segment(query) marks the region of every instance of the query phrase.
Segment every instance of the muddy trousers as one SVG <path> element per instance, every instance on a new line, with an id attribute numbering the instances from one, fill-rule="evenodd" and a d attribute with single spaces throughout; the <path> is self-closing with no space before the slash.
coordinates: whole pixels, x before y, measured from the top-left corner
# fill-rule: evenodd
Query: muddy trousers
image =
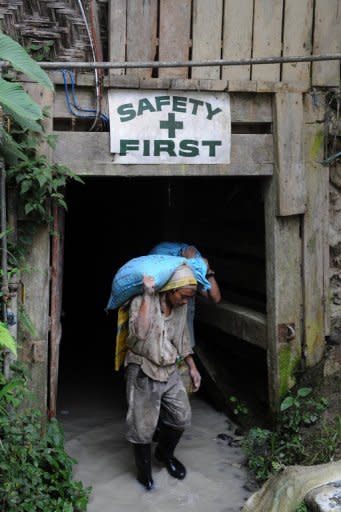
<path id="1" fill-rule="evenodd" d="M 144 374 L 137 364 L 129 364 L 126 372 L 127 398 L 128 403 L 127 424 L 128 429 L 127 438 L 133 444 L 138 481 L 149 491 L 153 486 L 153 482 L 151 466 L 151 442 L 160 417 L 163 419 L 160 425 L 159 441 L 155 453 L 157 460 L 165 465 L 171 476 L 178 479 L 183 479 L 186 474 L 186 470 L 182 463 L 174 457 L 174 450 L 180 439 L 185 427 L 190 424 L 191 416 L 191 411 L 187 393 L 180 377 L 175 370 L 166 383 L 154 381 Z"/>
<path id="2" fill-rule="evenodd" d="M 173 430 L 181 432 L 190 425 L 191 417 L 191 410 L 188 396 L 181 379 L 176 370 L 172 373 L 167 382 L 161 382 L 153 380 L 144 374 L 139 365 L 133 364 L 129 364 L 126 370 L 126 388 L 128 408 L 127 416 L 126 420 L 127 424 L 127 436 L 128 441 L 138 444 L 147 444 L 151 443 L 160 416 L 163 424 Z"/>

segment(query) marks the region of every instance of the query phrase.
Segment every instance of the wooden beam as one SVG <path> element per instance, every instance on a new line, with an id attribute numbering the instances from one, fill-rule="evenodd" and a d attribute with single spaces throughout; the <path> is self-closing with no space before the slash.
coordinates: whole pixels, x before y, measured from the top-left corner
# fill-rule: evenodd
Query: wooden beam
<path id="1" fill-rule="evenodd" d="M 192 42 L 192 60 L 198 60 L 221 59 L 221 43 L 223 8 L 223 0 L 217 0 L 194 0 L 193 5 L 193 29 Z M 219 66 L 215 67 L 192 67 L 191 76 L 195 78 L 220 79 L 220 70 Z"/>
<path id="2" fill-rule="evenodd" d="M 273 0 L 269 1 L 261 0 L 255 0 L 254 9 L 253 51 L 253 57 L 280 56 L 282 43 L 281 39 L 282 27 L 282 0 Z M 252 80 L 261 80 L 280 81 L 280 64 L 269 64 L 267 65 L 256 65 L 252 66 L 252 72 L 251 76 Z"/>
<path id="3" fill-rule="evenodd" d="M 231 118 L 232 122 L 244 123 L 272 123 L 272 98 L 270 94 L 244 93 L 230 93 L 230 98 Z M 57 85 L 53 108 L 54 118 L 73 118 L 74 116 L 69 111 L 66 104 L 64 87 L 58 86 Z M 77 96 L 80 106 L 84 108 L 94 108 L 95 102 L 94 90 L 89 87 L 77 87 Z M 108 113 L 108 97 L 105 93 L 102 99 L 102 113 Z"/>
<path id="4" fill-rule="evenodd" d="M 208 324 L 223 331 L 225 333 L 236 337 L 265 349 L 267 348 L 267 326 L 266 315 L 241 306 L 224 301 L 216 305 L 209 303 L 199 299 L 196 304 L 197 313 L 197 317 L 200 321 Z"/>
<path id="5" fill-rule="evenodd" d="M 126 60 L 126 33 L 127 11 L 127 0 L 109 0 L 109 9 L 108 32 L 108 44 L 109 62 L 122 62 Z M 116 75 L 125 75 L 125 68 L 119 69 L 109 69 L 109 78 Z"/>
<path id="6" fill-rule="evenodd" d="M 303 264 L 304 286 L 304 312 L 305 354 L 307 366 L 313 366 L 321 360 L 325 347 L 325 318 L 328 314 L 328 306 L 329 296 L 328 291 L 329 283 L 325 273 L 329 273 L 327 251 L 329 249 L 327 237 L 329 201 L 329 169 L 318 163 L 323 159 L 324 149 L 324 126 L 319 123 L 314 123 L 309 120 L 304 128 L 305 146 L 305 156 L 307 196 L 307 210 L 304 217 L 303 230 Z M 308 119 L 312 118 L 312 112 L 315 111 L 315 118 L 318 119 L 322 114 L 318 111 L 323 110 L 323 104 L 319 106 L 313 102 L 313 98 L 306 94 L 305 103 Z"/>
<path id="7" fill-rule="evenodd" d="M 189 59 L 190 34 L 191 16 L 191 0 L 172 0 L 172 3 L 167 0 L 160 0 L 160 18 L 159 41 L 159 61 L 185 61 Z M 188 68 L 160 68 L 158 73 L 159 77 L 169 77 L 188 78 Z"/>
<path id="8" fill-rule="evenodd" d="M 300 81 L 295 81 L 283 82 L 266 80 L 205 79 L 181 79 L 141 77 L 130 75 L 115 76 L 103 78 L 103 87 L 123 88 L 170 89 L 184 90 L 183 89 L 202 91 L 208 90 L 212 91 L 255 92 L 270 93 L 283 91 L 290 92 L 308 92 L 310 87 L 307 83 Z M 76 75 L 75 80 L 77 86 L 87 86 L 94 87 L 95 81 L 93 72 L 84 72 Z M 59 85 L 63 84 L 63 75 L 58 71 L 47 70 L 47 73 L 54 84 Z M 16 73 L 16 79 L 21 82 L 32 82 L 24 74 Z"/>
<path id="9" fill-rule="evenodd" d="M 302 351 L 302 280 L 301 272 L 302 256 L 302 245 L 300 231 L 301 216 L 278 217 L 276 214 L 277 196 L 276 182 L 272 179 L 266 182 L 264 186 L 265 208 L 266 271 L 267 291 L 268 380 L 270 408 L 274 414 L 278 409 L 280 402 L 295 383 L 295 372 L 301 363 Z"/>
<path id="10" fill-rule="evenodd" d="M 313 12 L 313 0 L 285 0 L 283 44 L 283 56 L 292 56 L 299 55 L 306 56 L 311 54 L 312 48 L 312 34 Z M 311 63 L 307 62 L 291 63 L 282 65 L 282 81 L 290 81 L 292 80 L 305 82 L 309 87 L 310 81 L 310 71 Z"/>
<path id="11" fill-rule="evenodd" d="M 233 176 L 268 176 L 273 174 L 273 139 L 271 134 L 232 134 L 231 151 L 231 163 L 227 165 L 222 164 L 214 165 L 163 164 L 159 165 L 125 164 L 113 164 L 114 154 L 109 153 L 109 132 L 56 132 L 58 136 L 57 146 L 54 152 L 54 161 L 68 166 L 75 172 L 81 175 L 98 176 Z"/>
<path id="12" fill-rule="evenodd" d="M 340 27 L 341 19 L 341 9 L 340 0 L 316 0 L 315 7 L 315 20 L 314 43 L 313 54 L 335 53 L 339 53 L 341 49 Z M 339 86 L 340 82 L 340 61 L 327 61 L 325 62 L 317 62 L 313 63 L 312 74 L 312 86 Z"/>
<path id="13" fill-rule="evenodd" d="M 304 213 L 306 208 L 306 194 L 304 164 L 303 133 L 303 103 L 302 94 L 296 93 L 276 93 L 274 100 L 274 132 L 276 168 L 277 171 L 275 177 L 278 189 L 277 192 L 278 203 L 277 212 L 280 216 L 292 215 Z"/>
<path id="14" fill-rule="evenodd" d="M 253 14 L 253 0 L 225 0 L 223 44 L 223 48 L 222 59 L 237 59 L 250 58 L 252 54 L 252 36 Z M 250 81 L 251 69 L 250 65 L 244 65 L 242 66 L 227 66 L 223 67 L 222 76 L 225 79 L 239 81 Z"/>
<path id="15" fill-rule="evenodd" d="M 43 421 L 46 417 L 47 401 L 48 365 L 48 343 L 49 321 L 49 291 L 50 269 L 50 230 L 48 225 L 37 228 L 32 238 L 29 251 L 26 257 L 26 263 L 29 268 L 34 269 L 32 272 L 22 274 L 22 280 L 25 292 L 25 302 L 22 304 L 28 316 L 34 327 L 35 332 L 23 341 L 23 354 L 26 354 L 26 362 L 28 363 L 31 373 L 31 382 L 30 387 L 37 401 L 37 405 L 41 412 Z M 39 346 L 39 357 L 33 352 L 34 348 Z"/>
<path id="16" fill-rule="evenodd" d="M 158 4 L 157 0 L 144 0 L 142 1 L 128 1 L 127 6 L 127 61 L 132 61 L 136 62 L 143 61 L 153 61 L 155 57 L 156 51 L 157 17 Z M 151 77 L 152 73 L 152 68 L 141 68 L 139 69 L 127 69 L 125 74 L 141 77 Z"/>
<path id="17" fill-rule="evenodd" d="M 23 352 L 26 356 L 31 372 L 31 389 L 37 400 L 37 404 L 42 413 L 42 421 L 45 422 L 47 407 L 49 347 L 48 339 L 49 331 L 50 272 L 50 228 L 47 224 L 38 226 L 32 237 L 32 241 L 26 259 L 27 266 L 34 271 L 21 274 L 25 293 L 24 308 L 36 331 L 23 341 Z M 52 134 L 53 112 L 53 92 L 37 84 L 28 83 L 24 84 L 26 92 L 42 107 L 52 107 L 51 116 L 43 119 L 45 134 Z M 38 153 L 46 155 L 50 161 L 52 154 L 52 149 L 44 139 L 38 148 Z M 25 218 L 20 220 L 25 222 Z"/>

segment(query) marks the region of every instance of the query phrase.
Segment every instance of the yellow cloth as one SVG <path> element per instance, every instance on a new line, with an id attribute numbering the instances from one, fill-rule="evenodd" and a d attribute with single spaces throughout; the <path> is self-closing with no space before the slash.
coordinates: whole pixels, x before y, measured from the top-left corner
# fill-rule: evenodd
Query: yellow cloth
<path id="1" fill-rule="evenodd" d="M 129 331 L 129 304 L 119 307 L 118 314 L 116 342 L 115 355 L 115 370 L 118 371 L 123 364 L 127 350 L 126 341 Z M 197 282 L 190 268 L 186 265 L 182 265 L 178 267 L 164 287 L 157 291 L 162 292 L 187 286 L 196 288 Z"/>
<path id="2" fill-rule="evenodd" d="M 185 264 L 178 267 L 172 275 L 168 282 L 158 291 L 162 292 L 179 288 L 184 287 L 196 287 L 197 282 L 191 269 Z"/>
<path id="3" fill-rule="evenodd" d="M 124 361 L 127 349 L 126 344 L 126 339 L 128 335 L 129 327 L 129 305 L 127 306 L 121 306 L 118 311 L 117 332 L 116 338 L 115 359 L 115 370 L 118 372 Z"/>

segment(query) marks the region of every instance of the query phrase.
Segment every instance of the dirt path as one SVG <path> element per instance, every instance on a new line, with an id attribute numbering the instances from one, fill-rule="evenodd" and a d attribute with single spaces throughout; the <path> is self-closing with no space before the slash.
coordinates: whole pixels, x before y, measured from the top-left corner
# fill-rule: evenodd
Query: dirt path
<path id="1" fill-rule="evenodd" d="M 197 397 L 192 398 L 193 419 L 191 428 L 186 431 L 177 450 L 177 456 L 186 465 L 188 473 L 184 481 L 178 481 L 169 476 L 165 469 L 153 461 L 154 490 L 147 492 L 135 479 L 135 467 L 131 448 L 124 438 L 124 404 L 115 403 L 109 393 L 87 392 L 84 387 L 81 395 L 70 388 L 60 402 L 59 416 L 65 428 L 67 452 L 80 462 L 75 469 L 75 477 L 93 488 L 88 512 L 171 512 L 183 510 L 187 512 L 238 512 L 249 494 L 243 487 L 247 478 L 245 468 L 241 465 L 243 457 L 239 446 L 229 446 L 227 436 L 232 434 L 234 428 L 224 415 L 217 412 L 203 400 Z M 225 434 L 224 439 L 217 438 L 217 434 Z"/>

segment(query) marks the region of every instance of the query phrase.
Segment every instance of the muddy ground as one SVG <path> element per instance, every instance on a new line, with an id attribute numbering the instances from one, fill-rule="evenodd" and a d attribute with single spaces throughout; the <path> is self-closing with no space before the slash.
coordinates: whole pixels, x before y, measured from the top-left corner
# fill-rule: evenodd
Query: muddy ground
<path id="1" fill-rule="evenodd" d="M 131 447 L 124 437 L 125 429 L 124 418 L 125 414 L 124 391 L 121 383 L 116 380 L 101 379 L 97 375 L 95 385 L 93 379 L 76 383 L 68 383 L 60 394 L 59 407 L 59 418 L 62 422 L 65 430 L 67 452 L 78 461 L 75 471 L 75 478 L 83 481 L 85 485 L 93 487 L 88 512 L 137 512 L 141 510 L 145 512 L 164 512 L 178 510 L 201 512 L 238 512 L 250 493 L 244 487 L 248 477 L 243 461 L 244 457 L 238 442 L 234 440 L 235 425 L 222 413 L 217 411 L 198 395 L 193 395 L 191 399 L 193 414 L 192 427 L 186 431 L 177 449 L 177 456 L 187 466 L 188 474 L 182 482 L 169 476 L 165 469 L 153 460 L 153 472 L 155 487 L 152 491 L 147 491 L 135 480 L 135 468 Z"/>

